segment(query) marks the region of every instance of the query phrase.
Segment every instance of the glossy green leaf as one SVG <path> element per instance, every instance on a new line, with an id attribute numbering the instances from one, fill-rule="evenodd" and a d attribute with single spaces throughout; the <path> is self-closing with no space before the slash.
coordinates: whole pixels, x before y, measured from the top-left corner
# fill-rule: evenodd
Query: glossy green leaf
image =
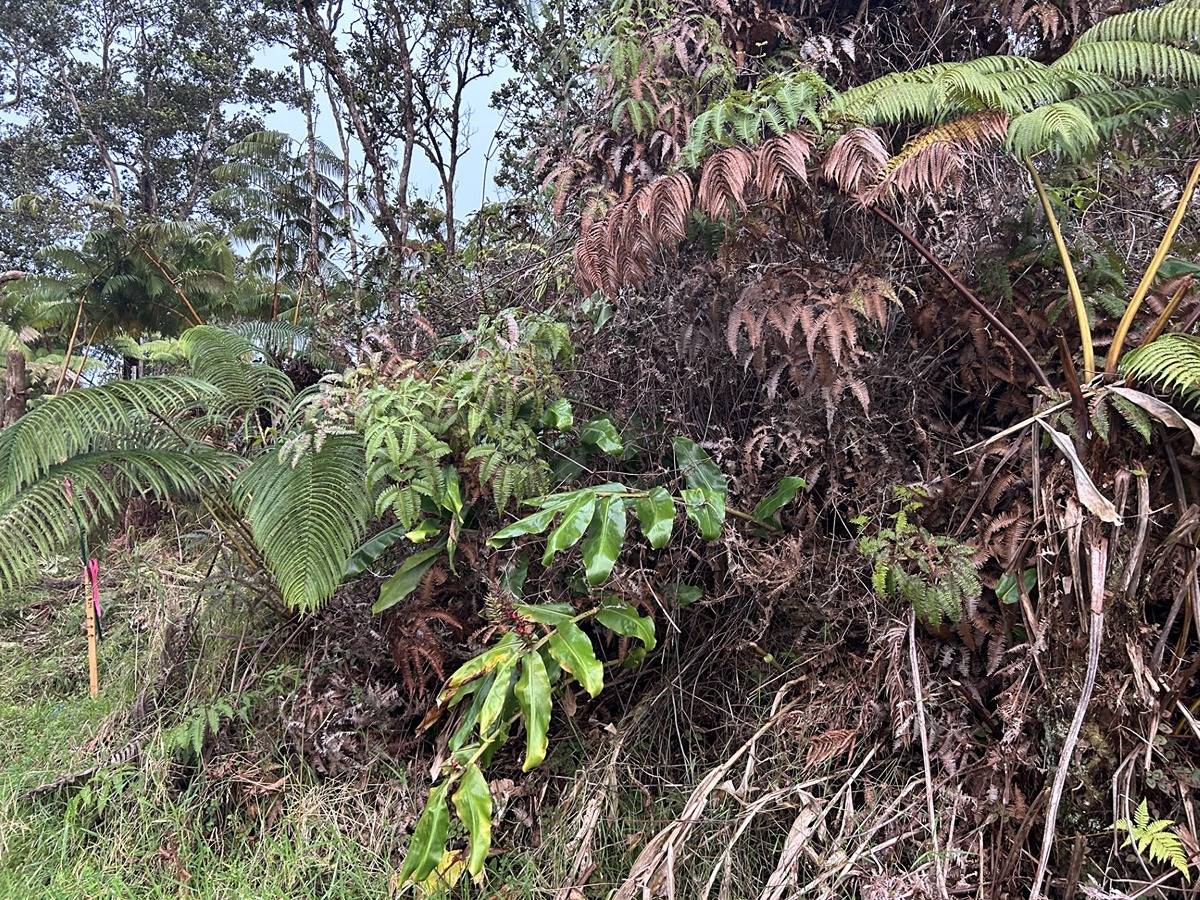
<path id="1" fill-rule="evenodd" d="M 624 447 L 622 437 L 608 417 L 592 420 L 584 424 L 580 433 L 580 439 L 585 443 L 595 446 L 606 454 L 614 456 L 620 454 Z"/>
<path id="2" fill-rule="evenodd" d="M 494 726 L 499 719 L 512 690 L 512 678 L 516 664 L 516 657 L 506 657 L 496 668 L 493 682 L 481 706 L 478 725 L 481 738 L 486 740 L 490 737 Z"/>
<path id="3" fill-rule="evenodd" d="M 550 637 L 547 646 L 550 652 L 564 670 L 573 676 L 591 697 L 596 697 L 603 688 L 603 666 L 596 657 L 590 639 L 574 622 L 563 622 L 558 625 Z"/>
<path id="4" fill-rule="evenodd" d="M 468 694 L 473 694 L 471 702 L 465 709 L 459 722 L 448 742 L 448 748 L 453 752 L 462 748 L 466 743 L 477 726 L 482 705 L 489 692 L 494 679 L 490 674 L 475 681 L 470 682 L 461 688 L 450 704 L 452 706 Z"/>
<path id="5" fill-rule="evenodd" d="M 799 492 L 807 486 L 805 480 L 796 476 L 784 476 L 773 490 L 758 503 L 751 514 L 754 521 L 767 526 L 773 526 L 777 525 L 775 514 L 784 506 L 793 500 Z"/>
<path id="6" fill-rule="evenodd" d="M 607 496 L 601 498 L 582 547 L 587 582 L 594 587 L 608 580 L 624 542 L 626 531 L 625 498 L 620 496 Z"/>
<path id="7" fill-rule="evenodd" d="M 399 874 L 402 883 L 423 881 L 438 865 L 444 853 L 449 823 L 449 813 L 445 798 L 450 782 L 446 782 L 431 789 L 427 804 L 412 833 L 403 865 Z"/>
<path id="8" fill-rule="evenodd" d="M 578 542 L 585 532 L 593 516 L 597 504 L 595 491 L 589 491 L 582 494 L 570 505 L 563 510 L 561 522 L 548 538 L 542 561 L 543 566 L 549 566 L 558 552 L 569 548 Z"/>
<path id="9" fill-rule="evenodd" d="M 396 524 L 384 530 L 373 536 L 361 545 L 349 558 L 344 569 L 343 580 L 351 579 L 362 574 L 390 548 L 406 536 L 404 525 Z"/>
<path id="10" fill-rule="evenodd" d="M 492 547 L 499 547 L 506 541 L 516 537 L 532 534 L 540 534 L 548 528 L 559 511 L 559 508 L 547 508 L 534 513 L 508 525 L 495 532 L 488 541 L 488 545 Z"/>
<path id="11" fill-rule="evenodd" d="M 713 493 L 726 494 L 727 484 L 725 477 L 706 451 L 690 439 L 683 437 L 677 437 L 672 441 L 676 468 L 682 472 L 689 487 L 708 490 Z"/>
<path id="12" fill-rule="evenodd" d="M 573 424 L 573 411 L 570 403 L 563 397 L 546 406 L 542 418 L 542 422 L 545 426 L 561 431 L 569 429 Z"/>
<path id="13" fill-rule="evenodd" d="M 660 485 L 650 489 L 647 495 L 636 502 L 635 510 L 642 531 L 652 548 L 660 549 L 668 543 L 673 529 L 675 514 L 675 504 L 669 492 Z"/>
<path id="14" fill-rule="evenodd" d="M 449 702 L 464 685 L 493 671 L 508 660 L 515 659 L 521 647 L 515 634 L 510 633 L 505 635 L 494 645 L 466 662 L 451 675 L 439 697 L 440 702 Z"/>
<path id="15" fill-rule="evenodd" d="M 468 833 L 470 849 L 467 868 L 472 876 L 480 876 L 491 844 L 492 814 L 492 800 L 488 784 L 477 764 L 472 762 L 464 770 L 457 789 L 452 798 L 458 815 Z"/>
<path id="16" fill-rule="evenodd" d="M 679 493 L 684 502 L 687 517 L 695 524 L 705 540 L 714 540 L 720 537 L 725 516 L 725 494 L 704 488 L 686 488 Z"/>
<path id="17" fill-rule="evenodd" d="M 382 584 L 378 599 L 372 608 L 372 613 L 377 614 L 400 602 L 417 588 L 426 573 L 446 547 L 446 541 L 440 541 L 434 546 L 410 556 L 402 563 L 395 573 Z"/>
<path id="18" fill-rule="evenodd" d="M 527 739 L 523 771 L 529 771 L 544 760 L 548 744 L 548 729 L 551 713 L 550 681 L 541 654 L 535 651 L 526 654 L 521 661 L 521 674 L 516 685 L 516 697 L 525 725 Z"/>
<path id="19" fill-rule="evenodd" d="M 649 617 L 639 615 L 633 606 L 616 598 L 605 598 L 596 616 L 598 622 L 618 634 L 636 638 L 642 642 L 646 650 L 652 650 L 656 645 L 656 639 L 654 623 Z"/>
<path id="20" fill-rule="evenodd" d="M 532 604 L 516 604 L 515 609 L 523 616 L 533 621 L 552 626 L 571 620 L 576 616 L 576 611 L 569 603 L 561 602 L 554 603 Z"/>
<path id="21" fill-rule="evenodd" d="M 449 511 L 457 518 L 461 518 L 463 504 L 460 481 L 457 469 L 453 466 L 446 466 L 443 470 L 445 485 L 445 490 L 441 499 L 441 504 L 443 508 Z"/>

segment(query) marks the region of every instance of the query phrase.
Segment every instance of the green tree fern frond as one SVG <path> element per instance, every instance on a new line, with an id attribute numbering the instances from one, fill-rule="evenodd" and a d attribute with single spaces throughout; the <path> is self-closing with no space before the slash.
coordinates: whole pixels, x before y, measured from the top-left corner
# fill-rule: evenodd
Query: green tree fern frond
<path id="1" fill-rule="evenodd" d="M 312 359 L 319 362 L 325 361 L 316 357 L 312 347 L 312 333 L 309 328 L 280 320 L 267 320 L 263 321 L 248 321 L 219 326 L 224 330 L 244 338 L 256 349 L 273 358 L 295 357 Z"/>
<path id="2" fill-rule="evenodd" d="M 1100 143 L 1100 134 L 1095 122 L 1070 100 L 1043 106 L 1015 117 L 1010 123 L 1006 143 L 1010 151 L 1021 157 L 1031 157 L 1047 150 L 1052 150 L 1071 158 L 1080 158 L 1092 152 Z"/>
<path id="3" fill-rule="evenodd" d="M 39 479 L 0 503 L 0 590 L 11 590 L 37 572 L 39 563 L 72 546 L 77 539 L 79 522 L 89 531 L 116 515 L 132 496 L 146 496 L 161 500 L 196 498 L 216 484 L 227 482 L 237 470 L 238 457 L 206 448 L 199 450 L 113 450 L 82 454 L 44 471 Z M 72 499 L 68 499 L 65 482 L 70 479 Z"/>
<path id="4" fill-rule="evenodd" d="M 1073 70 L 1107 76 L 1125 83 L 1142 81 L 1200 83 L 1200 54 L 1167 44 L 1131 40 L 1127 41 L 1101 41 L 1078 44 L 1052 64 L 1052 68 Z"/>
<path id="5" fill-rule="evenodd" d="M 1123 373 L 1128 377 L 1148 380 L 1170 392 L 1183 394 L 1193 400 L 1200 391 L 1200 339 L 1192 335 L 1172 333 L 1163 335 L 1151 343 L 1128 354 L 1121 361 L 1120 366 Z"/>
<path id="6" fill-rule="evenodd" d="M 1139 854 L 1146 853 L 1152 862 L 1169 864 L 1181 873 L 1185 879 L 1190 880 L 1190 873 L 1187 855 L 1173 820 L 1163 819 L 1151 820 L 1147 801 L 1143 799 L 1134 812 L 1133 820 L 1119 820 L 1113 825 L 1117 830 L 1126 831 L 1128 835 L 1124 846 L 1133 845 Z"/>
<path id="7" fill-rule="evenodd" d="M 225 418 L 247 414 L 257 409 L 266 409 L 281 412 L 288 406 L 294 393 L 293 385 L 284 373 L 272 366 L 254 363 L 255 348 L 247 338 L 218 326 L 202 325 L 188 329 L 180 338 L 180 345 L 194 374 L 219 389 L 219 397 L 212 410 L 215 416 Z"/>
<path id="8" fill-rule="evenodd" d="M 46 473 L 53 466 L 89 450 L 102 438 L 109 439 L 144 424 L 148 417 L 174 418 L 181 412 L 217 398 L 217 389 L 207 382 L 188 377 L 160 376 L 73 390 L 42 401 L 16 422 L 0 432 L 0 498 L 8 498 Z"/>
<path id="9" fill-rule="evenodd" d="M 1170 44 L 1180 47 L 1196 47 L 1200 42 L 1200 5 L 1193 2 L 1172 2 L 1156 8 L 1133 11 L 1108 17 L 1081 35 L 1077 43 L 1082 44 L 1104 41 L 1137 41 Z"/>
<path id="10" fill-rule="evenodd" d="M 311 612 L 331 596 L 341 581 L 345 564 L 365 534 L 371 509 L 366 484 L 364 451 L 358 439 L 336 436 L 328 438 L 319 449 L 301 453 L 290 466 L 276 450 L 259 458 L 238 477 L 233 487 L 234 499 L 250 524 L 251 532 L 289 607 Z"/>

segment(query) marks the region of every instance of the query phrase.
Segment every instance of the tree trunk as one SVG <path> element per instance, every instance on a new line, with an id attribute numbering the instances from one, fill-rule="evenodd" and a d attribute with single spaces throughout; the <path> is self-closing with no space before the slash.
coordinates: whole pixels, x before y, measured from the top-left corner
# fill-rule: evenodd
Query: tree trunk
<path id="1" fill-rule="evenodd" d="M 24 414 L 28 392 L 28 374 L 24 355 L 18 350 L 10 350 L 7 355 L 3 406 L 0 410 L 0 425 L 12 424 Z"/>

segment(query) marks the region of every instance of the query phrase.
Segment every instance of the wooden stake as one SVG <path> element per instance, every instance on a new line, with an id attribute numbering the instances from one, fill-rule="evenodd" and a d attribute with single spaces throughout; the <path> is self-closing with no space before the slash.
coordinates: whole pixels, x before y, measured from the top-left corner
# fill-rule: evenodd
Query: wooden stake
<path id="1" fill-rule="evenodd" d="M 83 581 L 86 610 L 86 629 L 88 649 L 89 684 L 90 697 L 97 698 L 99 690 L 97 639 L 95 611 L 92 589 L 88 567 L 85 562 L 83 573 Z"/>

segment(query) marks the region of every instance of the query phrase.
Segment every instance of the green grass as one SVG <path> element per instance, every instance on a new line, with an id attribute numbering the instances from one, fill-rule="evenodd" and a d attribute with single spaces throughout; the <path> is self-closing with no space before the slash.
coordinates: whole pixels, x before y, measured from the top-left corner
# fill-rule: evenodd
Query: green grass
<path id="1" fill-rule="evenodd" d="M 101 696 L 88 698 L 82 595 L 67 582 L 57 590 L 0 598 L 0 797 L 0 898 L 263 898 L 378 898 L 392 896 L 399 848 L 374 803 L 381 793 L 372 786 L 316 778 L 293 760 L 256 746 L 252 727 L 243 728 L 238 742 L 201 766 L 171 736 L 220 691 L 211 686 L 228 657 L 227 648 L 213 640 L 187 674 L 186 693 L 147 734 L 141 765 L 130 764 L 104 771 L 82 785 L 31 801 L 29 789 L 95 763 L 94 740 L 110 750 L 128 741 L 122 713 L 154 670 L 156 630 L 181 597 L 160 568 L 132 568 L 126 582 L 106 585 L 108 634 L 101 644 Z"/>

